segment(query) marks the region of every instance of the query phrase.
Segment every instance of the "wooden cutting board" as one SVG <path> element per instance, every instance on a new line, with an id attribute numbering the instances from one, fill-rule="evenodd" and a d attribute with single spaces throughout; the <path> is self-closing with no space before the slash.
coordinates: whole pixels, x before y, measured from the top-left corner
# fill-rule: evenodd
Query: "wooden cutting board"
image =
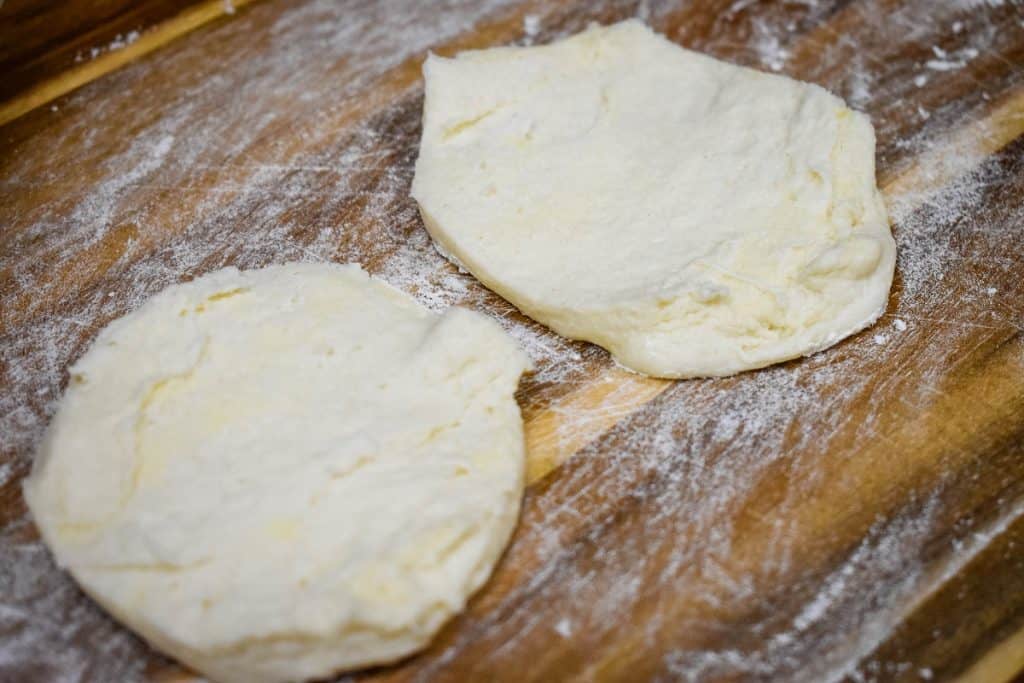
<path id="1" fill-rule="evenodd" d="M 294 260 L 357 261 L 435 309 L 459 303 L 497 317 L 528 350 L 539 368 L 518 391 L 528 434 L 530 480 L 520 526 L 493 578 L 424 654 L 350 678 L 364 681 L 925 680 L 1005 681 L 1024 669 L 1024 52 L 1024 4 L 1019 0 L 805 0 L 371 2 L 288 0 L 226 4 L 218 0 L 173 10 L 152 1 L 144 14 L 101 22 L 35 62 L 8 50 L 18 76 L 0 115 L 0 161 L 0 681 L 188 681 L 190 677 L 104 616 L 51 562 L 26 515 L 19 486 L 73 362 L 101 327 L 165 286 L 230 264 L 249 268 Z M 821 354 L 728 379 L 665 382 L 623 373 L 601 349 L 552 335 L 446 262 L 433 250 L 408 193 L 418 141 L 422 94 L 419 65 L 427 52 L 540 42 L 636 15 L 680 44 L 723 59 L 821 84 L 872 116 L 878 135 L 878 174 L 893 220 L 900 258 L 888 309 L 878 324 Z M 25 9 L 15 0 L 2 13 Z"/>

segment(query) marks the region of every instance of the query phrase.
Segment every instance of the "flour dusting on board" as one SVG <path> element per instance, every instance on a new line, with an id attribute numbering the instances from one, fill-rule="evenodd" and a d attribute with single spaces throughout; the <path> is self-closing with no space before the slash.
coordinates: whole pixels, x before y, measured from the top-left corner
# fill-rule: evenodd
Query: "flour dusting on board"
<path id="1" fill-rule="evenodd" d="M 649 642 L 680 632 L 701 633 L 700 613 L 729 610 L 765 595 L 773 577 L 798 576 L 800 609 L 764 615 L 738 645 L 677 647 L 662 662 L 667 680 L 754 676 L 833 681 L 856 669 L 922 592 L 956 568 L 927 566 L 920 560 L 948 503 L 946 486 L 866 524 L 865 536 L 827 576 L 802 576 L 800 550 L 789 542 L 783 514 L 765 530 L 776 541 L 773 555 L 750 559 L 728 513 L 777 476 L 789 479 L 778 509 L 796 509 L 820 482 L 817 459 L 828 459 L 830 438 L 851 429 L 866 444 L 879 442 L 883 414 L 851 426 L 842 408 L 846 399 L 872 391 L 883 361 L 898 368 L 903 338 L 942 332 L 925 378 L 888 377 L 904 386 L 907 404 L 923 408 L 940 398 L 942 379 L 972 325 L 1021 325 L 1021 312 L 1010 291 L 996 296 L 983 272 L 962 273 L 961 242 L 969 237 L 989 269 L 1010 268 L 998 251 L 1018 236 L 1024 215 L 983 214 L 988 191 L 1006 180 L 1004 167 L 985 159 L 983 128 L 957 142 L 955 156 L 943 145 L 985 96 L 946 104 L 927 99 L 947 81 L 1001 52 L 1015 0 L 909 1 L 893 12 L 861 17 L 858 32 L 805 59 L 797 37 L 847 4 L 818 0 L 774 4 L 736 1 L 702 50 L 823 84 L 871 114 L 878 128 L 882 166 L 896 178 L 887 195 L 899 249 L 899 295 L 893 316 L 833 352 L 728 380 L 677 383 L 603 435 L 593 432 L 594 411 L 566 409 L 559 392 L 613 368 L 603 351 L 559 337 L 530 322 L 435 253 L 407 195 L 415 157 L 421 87 L 415 76 L 386 82 L 394 90 L 378 96 L 380 76 L 514 2 L 368 3 L 353 14 L 329 0 L 312 0 L 279 17 L 263 45 L 253 46 L 249 24 L 274 8 L 257 4 L 219 27 L 184 39 L 184 45 L 218 40 L 235 56 L 195 80 L 194 52 L 172 47 L 111 77 L 115 83 L 160 82 L 172 98 L 149 103 L 116 89 L 99 95 L 89 86 L 59 104 L 63 128 L 51 134 L 53 157 L 99 169 L 98 181 L 83 188 L 67 165 L 36 174 L 16 156 L 4 164 L 3 192 L 36 189 L 44 199 L 32 214 L 5 217 L 20 230 L 0 265 L 12 283 L 5 293 L 4 328 L 20 332 L 0 340 L 1 485 L 16 486 L 56 404 L 65 367 L 80 355 L 101 326 L 167 285 L 227 265 L 254 267 L 293 260 L 360 261 L 434 310 L 461 303 L 494 314 L 536 361 L 530 400 L 551 403 L 566 441 L 596 439 L 539 495 L 531 493 L 509 562 L 533 568 L 469 633 L 457 634 L 446 652 L 421 660 L 417 681 L 443 670 L 459 646 L 491 642 L 494 662 L 514 666 L 518 643 L 536 631 L 571 643 L 577 637 L 602 638 L 662 585 L 683 586 L 695 609 L 660 607 L 644 615 Z M 0 530 L 0 679 L 31 666 L 40 681 L 143 680 L 147 648 L 86 600 L 29 535 L 30 521 L 19 517 Z M 602 548 L 601 532 L 623 499 L 657 511 L 638 523 L 635 543 Z M 581 29 L 590 19 L 534 13 L 516 19 L 521 31 L 507 40 L 537 42 Z M 963 563 L 1024 509 L 1008 504 L 1001 518 L 965 525 L 955 562 Z M 912 76 L 896 72 L 902 62 L 862 56 L 856 40 L 891 46 L 924 41 Z M 967 283 L 957 320 L 930 320 L 954 280 Z M 133 121 L 116 150 L 96 130 L 112 120 Z M 671 6 L 621 3 L 656 25 Z M 559 608 L 563 617 L 545 621 L 529 608 L 539 600 Z M 577 508 L 584 498 L 609 516 L 583 520 Z M 301 117 L 282 119 L 280 102 L 302 103 Z M 90 272 L 81 254 L 109 264 L 106 273 Z M 30 263 L 16 254 L 27 249 L 41 257 Z"/>
<path id="2" fill-rule="evenodd" d="M 174 47 L 111 77 L 129 81 L 156 76 L 165 92 L 178 88 L 181 94 L 149 110 L 138 94 L 92 97 L 89 86 L 60 103 L 66 126 L 53 141 L 53 155 L 70 163 L 32 176 L 16 155 L 5 164 L 3 192 L 53 185 L 58 191 L 31 216 L 5 216 L 23 228 L 12 251 L 0 255 L 0 270 L 12 278 L 2 313 L 6 329 L 19 326 L 20 334 L 3 338 L 0 353 L 0 428 L 4 482 L 26 475 L 32 452 L 59 397 L 63 373 L 104 323 L 130 310 L 167 285 L 214 269 L 228 260 L 243 268 L 293 260 L 358 260 L 358 245 L 344 245 L 344 236 L 354 228 L 329 219 L 336 207 L 357 199 L 368 199 L 363 220 L 389 225 L 413 220 L 413 209 L 405 199 L 410 149 L 397 161 L 401 168 L 386 175 L 384 185 L 369 190 L 358 186 L 360 166 L 374 159 L 379 130 L 358 129 L 340 157 L 327 153 L 294 158 L 271 142 L 268 159 L 248 160 L 247 151 L 276 125 L 276 101 L 309 101 L 308 135 L 323 138 L 332 112 L 386 70 L 440 42 L 471 29 L 476 22 L 501 10 L 508 1 L 418 3 L 381 1 L 352 12 L 331 1 L 306 2 L 281 17 L 274 26 L 269 46 L 251 47 L 246 15 L 211 32 L 189 36 L 183 42 L 226 41 L 235 60 L 214 64 L 200 81 L 183 82 L 193 68 L 177 67 L 188 55 Z M 0 542 L 0 679 L 56 682 L 142 680 L 148 653 L 144 645 L 100 611 L 56 567 L 40 542 L 25 542 L 31 523 L 25 516 L 4 525 Z M 37 301 L 65 297 L 60 288 L 82 281 L 77 254 L 112 248 L 119 252 L 99 286 L 80 286 L 56 316 L 44 314 Z M 313 188 L 326 205 L 312 241 L 296 237 L 298 227 L 289 221 L 288 209 L 307 200 Z M 138 121 L 119 150 L 99 149 L 97 130 L 115 109 L 124 120 Z M 224 180 L 191 211 L 180 211 L 174 196 L 192 190 L 193 178 L 214 174 Z M 152 237 L 151 223 L 174 237 L 158 246 L 155 258 L 132 263 L 133 250 Z M 99 182 L 79 187 L 73 165 L 100 167 Z M 51 265 L 47 270 L 17 258 L 19 250 L 31 248 Z M 353 76 L 334 82 L 327 70 L 344 57 Z M 383 234 L 380 249 L 403 240 L 405 233 Z M 255 6 L 248 17 L 272 10 Z"/>

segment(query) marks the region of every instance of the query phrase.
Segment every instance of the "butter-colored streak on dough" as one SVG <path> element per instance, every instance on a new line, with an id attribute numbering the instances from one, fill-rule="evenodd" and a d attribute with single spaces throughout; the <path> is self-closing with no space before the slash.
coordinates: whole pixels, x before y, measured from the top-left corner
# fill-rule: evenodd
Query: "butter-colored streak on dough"
<path id="1" fill-rule="evenodd" d="M 634 20 L 606 28 L 595 27 L 560 43 L 538 48 L 503 48 L 463 53 L 452 59 L 431 56 L 425 64 L 426 92 L 423 133 L 413 189 L 427 227 L 442 251 L 527 314 L 563 334 L 603 345 L 626 367 L 658 377 L 726 375 L 816 351 L 871 323 L 882 311 L 893 275 L 895 249 L 874 177 L 874 134 L 868 120 L 819 87 L 722 63 L 676 46 Z"/>
<path id="2" fill-rule="evenodd" d="M 529 360 L 494 321 L 459 308 L 438 316 L 354 266 L 297 264 L 246 272 L 227 269 L 167 290 L 102 331 L 90 351 L 72 368 L 70 385 L 24 489 L 36 523 L 59 561 L 98 602 L 160 649 L 219 681 L 297 681 L 400 658 L 420 648 L 487 578 L 514 527 L 524 483 L 523 425 L 512 393 Z"/>

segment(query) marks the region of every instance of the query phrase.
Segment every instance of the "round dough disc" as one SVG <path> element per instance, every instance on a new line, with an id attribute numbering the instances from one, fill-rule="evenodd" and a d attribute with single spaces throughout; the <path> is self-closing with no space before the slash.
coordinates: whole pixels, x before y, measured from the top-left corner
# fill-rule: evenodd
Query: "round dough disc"
<path id="1" fill-rule="evenodd" d="M 456 307 L 439 316 L 355 266 L 296 264 L 243 272 L 229 268 L 161 292 L 134 312 L 109 324 L 70 372 L 70 382 L 25 487 L 26 498 L 46 542 L 87 593 L 158 648 L 218 681 L 281 681 L 323 677 L 335 671 L 395 660 L 420 648 L 487 578 L 514 528 L 523 489 L 524 449 L 521 417 L 512 393 L 529 361 L 512 339 L 487 317 Z"/>
<path id="2" fill-rule="evenodd" d="M 468 51 L 450 59 L 430 56 L 424 67 L 426 90 L 422 140 L 412 192 L 439 249 L 527 314 L 569 337 L 588 340 L 607 348 L 624 366 L 650 375 L 672 377 L 727 375 L 820 350 L 874 321 L 884 308 L 894 269 L 895 247 L 874 175 L 874 132 L 867 118 L 818 86 L 727 64 L 675 46 L 635 20 L 605 28 L 597 27 L 551 46 Z"/>

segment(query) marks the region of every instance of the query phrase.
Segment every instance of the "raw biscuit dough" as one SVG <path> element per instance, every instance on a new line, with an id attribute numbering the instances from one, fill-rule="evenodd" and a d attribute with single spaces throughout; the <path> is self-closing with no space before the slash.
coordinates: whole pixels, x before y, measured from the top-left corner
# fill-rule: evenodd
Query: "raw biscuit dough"
<path id="1" fill-rule="evenodd" d="M 57 559 L 100 604 L 158 648 L 218 681 L 258 682 L 319 678 L 343 669 L 393 661 L 421 648 L 488 577 L 515 524 L 524 486 L 523 424 L 512 393 L 529 360 L 512 340 L 486 316 L 455 308 L 439 316 L 354 266 L 295 264 L 244 272 L 229 268 L 161 292 L 134 312 L 110 324 L 71 370 L 69 387 L 46 435 L 25 491 L 34 519 Z"/>
<path id="2" fill-rule="evenodd" d="M 440 251 L 529 315 L 566 336 L 598 343 L 629 369 L 660 377 L 719 376 L 755 368 L 819 350 L 872 323 L 884 309 L 894 270 L 895 248 L 883 203 L 875 183 L 873 130 L 870 121 L 818 86 L 723 63 L 672 44 L 635 20 L 596 28 L 550 46 L 467 51 L 451 59 L 430 55 L 424 67 L 426 91 L 422 141 L 412 190 L 426 225 Z"/>

